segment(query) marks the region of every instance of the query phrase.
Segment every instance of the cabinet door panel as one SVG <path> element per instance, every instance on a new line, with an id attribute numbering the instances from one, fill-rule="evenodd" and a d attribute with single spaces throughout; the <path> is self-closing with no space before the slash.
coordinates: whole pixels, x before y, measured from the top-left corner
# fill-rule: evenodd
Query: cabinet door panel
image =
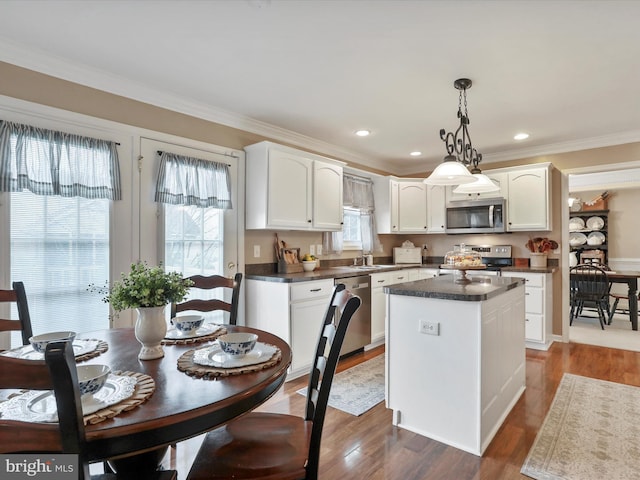
<path id="1" fill-rule="evenodd" d="M 445 231 L 446 213 L 446 189 L 444 186 L 436 185 L 427 185 L 427 229 L 428 233 L 442 233 Z"/>
<path id="2" fill-rule="evenodd" d="M 532 340 L 541 342 L 544 340 L 543 329 L 543 316 L 541 315 L 526 312 L 525 315 L 525 338 L 528 340 Z"/>
<path id="3" fill-rule="evenodd" d="M 306 301 L 291 304 L 291 339 L 292 359 L 291 370 L 296 371 L 310 368 L 318 339 L 320 333 L 320 329 L 329 300 L 329 297 L 323 299 Z"/>
<path id="4" fill-rule="evenodd" d="M 508 230 L 513 231 L 549 230 L 548 215 L 547 169 L 530 169 L 530 170 L 508 172 L 509 196 L 507 204 L 508 214 Z"/>
<path id="5" fill-rule="evenodd" d="M 310 228 L 312 216 L 311 208 L 312 164 L 310 160 L 274 150 L 269 153 L 268 190 L 268 225 L 274 227 Z"/>
<path id="6" fill-rule="evenodd" d="M 410 182 L 412 183 L 399 182 L 399 199 L 398 203 L 399 207 L 399 232 L 426 232 L 427 226 L 427 207 L 426 184 L 419 182 Z"/>
<path id="7" fill-rule="evenodd" d="M 343 188 L 342 167 L 316 161 L 314 162 L 313 215 L 313 228 L 338 231 L 342 229 L 343 201 Z"/>

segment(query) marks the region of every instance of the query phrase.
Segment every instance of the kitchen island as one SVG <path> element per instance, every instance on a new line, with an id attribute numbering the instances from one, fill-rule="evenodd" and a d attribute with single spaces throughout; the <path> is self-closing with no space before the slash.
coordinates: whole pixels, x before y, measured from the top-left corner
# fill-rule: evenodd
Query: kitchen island
<path id="1" fill-rule="evenodd" d="M 393 424 L 468 452 L 481 456 L 525 388 L 525 313 L 524 280 L 520 278 L 474 277 L 470 284 L 456 284 L 452 275 L 384 287 L 387 296 L 386 335 L 386 406 L 393 410 Z"/>

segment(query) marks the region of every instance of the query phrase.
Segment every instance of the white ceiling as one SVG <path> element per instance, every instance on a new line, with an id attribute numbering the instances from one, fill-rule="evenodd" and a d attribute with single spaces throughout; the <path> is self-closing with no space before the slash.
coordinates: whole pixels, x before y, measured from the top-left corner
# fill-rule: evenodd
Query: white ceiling
<path id="1" fill-rule="evenodd" d="M 640 140 L 640 102 L 637 90 L 640 77 L 640 2 L 608 0 L 532 1 L 430 0 L 322 0 L 114 1 L 0 0 L 0 60 L 90 86 L 230 125 L 398 174 L 410 174 L 432 169 L 446 153 L 438 132 L 457 128 L 458 91 L 453 88 L 454 79 L 466 76 L 474 81 L 467 95 L 473 145 L 485 155 L 483 165 L 500 160 L 630 142 Z M 515 142 L 511 137 L 521 130 L 531 135 L 527 141 Z M 373 134 L 366 138 L 355 137 L 354 130 L 368 128 Z M 425 153 L 420 158 L 408 157 L 414 149 Z"/>

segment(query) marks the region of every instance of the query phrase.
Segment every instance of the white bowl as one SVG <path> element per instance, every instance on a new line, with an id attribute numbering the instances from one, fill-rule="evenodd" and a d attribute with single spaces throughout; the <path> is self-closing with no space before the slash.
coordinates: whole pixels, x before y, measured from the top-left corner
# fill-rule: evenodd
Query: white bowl
<path id="1" fill-rule="evenodd" d="M 312 261 L 304 261 L 302 262 L 303 266 L 303 270 L 307 272 L 310 272 L 314 270 L 317 264 L 318 263 L 314 260 Z"/>
<path id="2" fill-rule="evenodd" d="M 184 315 L 171 318 L 171 322 L 175 327 L 178 332 L 186 334 L 191 333 L 195 331 L 202 326 L 205 318 L 201 315 Z"/>
<path id="3" fill-rule="evenodd" d="M 77 333 L 70 331 L 60 331 L 58 332 L 51 332 L 43 334 L 30 337 L 29 340 L 31 344 L 34 351 L 41 353 L 45 352 L 47 344 L 51 342 L 62 341 L 68 341 L 73 342 Z"/>
<path id="4" fill-rule="evenodd" d="M 217 339 L 222 350 L 230 356 L 239 357 L 243 356 L 248 353 L 254 348 L 258 338 L 258 335 L 250 333 L 237 332 L 222 335 Z"/>
<path id="5" fill-rule="evenodd" d="M 111 370 L 109 366 L 95 364 L 93 365 L 82 365 L 77 367 L 77 372 L 80 391 L 81 395 L 93 394 L 100 390 L 104 385 Z"/>

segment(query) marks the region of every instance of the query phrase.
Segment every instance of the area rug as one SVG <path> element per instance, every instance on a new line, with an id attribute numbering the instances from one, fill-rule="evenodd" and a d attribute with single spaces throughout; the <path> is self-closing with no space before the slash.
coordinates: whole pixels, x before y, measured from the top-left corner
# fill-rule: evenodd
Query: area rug
<path id="1" fill-rule="evenodd" d="M 605 479 L 630 480 L 640 478 L 640 465 L 637 458 L 640 453 L 640 388 L 616 383 L 569 374 L 564 374 L 550 409 L 520 472 L 537 480 L 601 480 Z"/>
<path id="2" fill-rule="evenodd" d="M 374 358 L 336 374 L 333 381 L 328 405 L 341 410 L 358 417 L 384 400 L 384 387 L 385 383 L 384 370 L 384 355 L 379 355 Z M 306 396 L 307 387 L 296 392 Z"/>

